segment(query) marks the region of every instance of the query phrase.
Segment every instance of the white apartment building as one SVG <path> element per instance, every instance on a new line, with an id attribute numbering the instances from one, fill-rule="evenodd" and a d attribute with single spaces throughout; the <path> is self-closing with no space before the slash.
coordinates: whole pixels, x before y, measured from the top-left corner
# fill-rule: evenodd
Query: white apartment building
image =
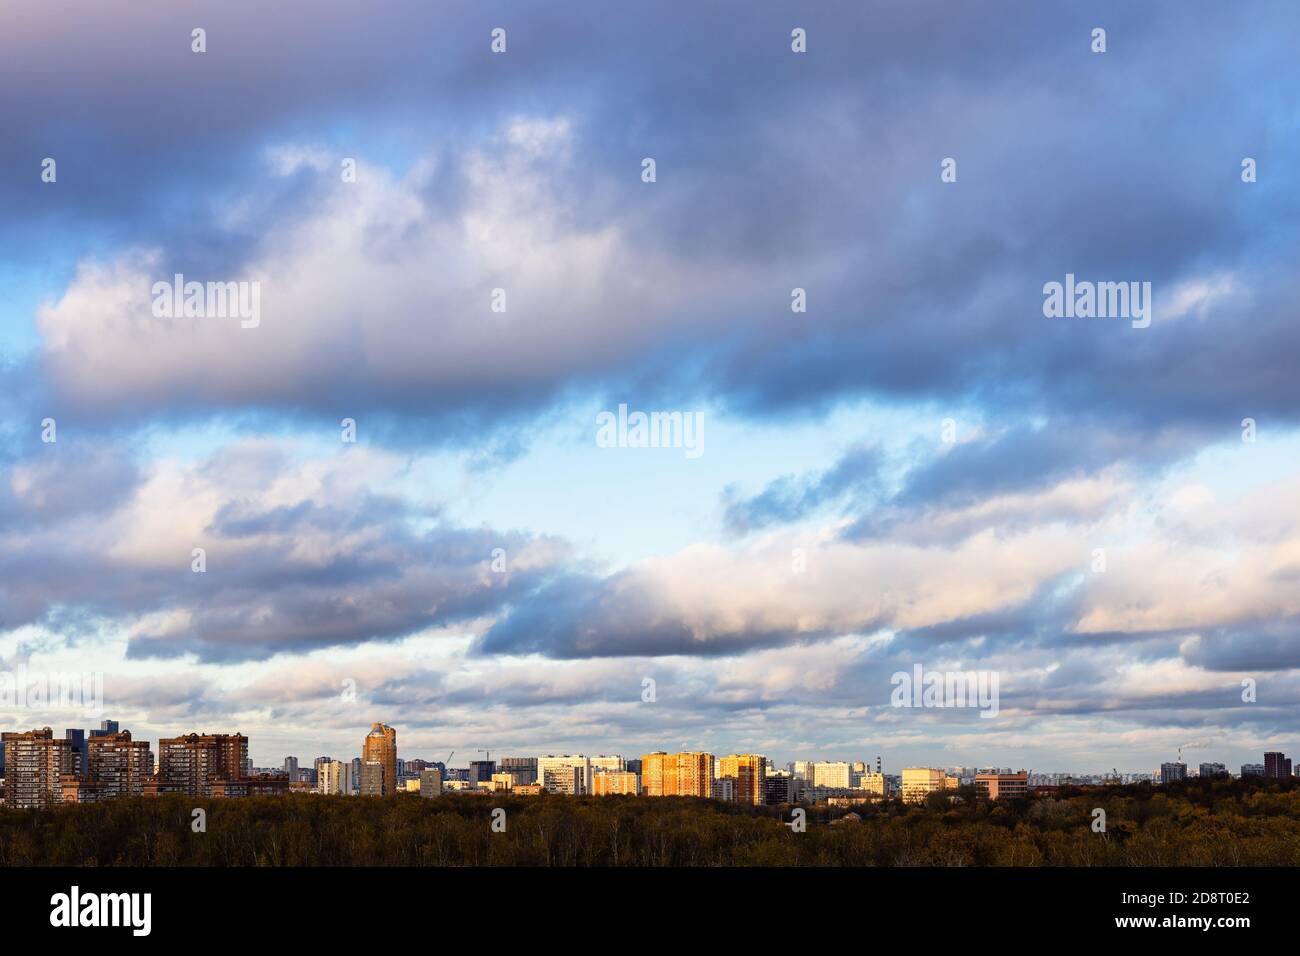
<path id="1" fill-rule="evenodd" d="M 353 788 L 351 774 L 352 769 L 351 764 L 340 761 L 332 760 L 322 762 L 317 765 L 317 794 L 330 794 L 351 795 Z"/>
<path id="2" fill-rule="evenodd" d="M 546 789 L 558 792 L 581 794 L 590 794 L 592 789 L 592 759 L 584 755 L 548 755 L 538 758 L 537 771 L 537 779 Z M 548 781 L 548 770 L 551 776 Z"/>
<path id="3" fill-rule="evenodd" d="M 851 774 L 849 762 L 818 761 L 812 764 L 812 777 L 808 778 L 811 786 L 819 788 L 842 789 L 849 789 L 851 785 Z"/>

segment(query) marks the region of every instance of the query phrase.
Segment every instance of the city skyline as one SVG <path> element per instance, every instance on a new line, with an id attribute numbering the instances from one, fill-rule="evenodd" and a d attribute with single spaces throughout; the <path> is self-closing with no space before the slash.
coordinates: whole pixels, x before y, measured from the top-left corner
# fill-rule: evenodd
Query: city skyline
<path id="1" fill-rule="evenodd" d="M 346 746 L 331 751 L 323 750 L 310 753 L 300 748 L 265 761 L 254 755 L 253 740 L 237 730 L 220 732 L 243 738 L 248 768 L 264 771 L 285 767 L 289 760 L 306 769 L 311 761 L 327 760 L 368 762 L 373 758 L 366 752 L 378 734 L 381 739 L 373 759 L 384 761 L 387 767 L 416 760 L 462 770 L 495 754 L 497 761 L 510 758 L 579 757 L 587 758 L 610 757 L 637 759 L 650 754 L 705 753 L 719 762 L 728 757 L 758 756 L 765 759 L 767 767 L 787 769 L 801 763 L 860 763 L 872 770 L 878 761 L 887 775 L 895 775 L 905 767 L 935 767 L 939 769 L 1010 769 L 1014 762 L 991 760 L 960 760 L 943 763 L 888 758 L 884 752 L 843 756 L 804 751 L 783 760 L 768 753 L 705 747 L 676 750 L 640 746 L 609 749 L 543 750 L 482 748 L 465 749 L 448 748 L 448 758 L 461 753 L 460 764 L 439 757 L 438 752 L 423 752 L 412 755 L 410 746 L 396 744 L 396 728 L 377 720 L 351 753 Z M 1163 759 L 1149 766 L 1072 767 L 1016 765 L 1017 769 L 1044 775 L 1106 776 L 1117 770 L 1122 776 L 1149 775 L 1163 766 L 1180 762 L 1188 769 L 1213 765 L 1237 775 L 1236 767 L 1258 766 L 1263 770 L 1271 757 L 1285 758 L 1286 751 L 1256 750 L 1247 754 L 1239 763 L 1217 754 L 1189 749 L 1187 753 L 1178 752 L 1172 759 Z M 148 745 L 149 736 L 132 732 L 118 720 L 104 720 L 100 729 L 65 727 L 62 732 L 70 739 L 73 732 L 79 733 L 82 747 L 106 736 L 118 736 L 120 727 L 139 745 Z M 47 729 L 59 733 L 52 725 L 0 729 L 7 733 L 25 733 Z M 207 735 L 207 730 L 191 730 L 158 738 L 164 740 Z M 1290 776 L 1290 760 L 1286 760 L 1286 776 Z M 396 780 L 396 774 L 388 770 L 389 780 Z M 1262 755 L 1263 763 L 1250 759 Z"/>
<path id="2" fill-rule="evenodd" d="M 146 740 L 189 728 L 239 727 L 260 763 L 355 750 L 354 729 L 382 717 L 415 754 L 621 752 L 638 747 L 889 761 L 1146 772 L 1178 754 L 1239 766 L 1300 739 L 1300 401 L 1294 97 L 1300 29 L 1291 3 L 1263 0 L 1248 15 L 1210 0 L 1179 5 L 913 4 L 716 5 L 448 4 L 385 0 L 381 9 L 233 0 L 205 10 L 156 0 L 10 4 L 0 18 L 0 728 L 75 727 L 68 712 L 13 698 L 12 675 L 93 674 L 103 711 Z M 971 689 L 971 698 L 929 700 L 920 676 Z"/>

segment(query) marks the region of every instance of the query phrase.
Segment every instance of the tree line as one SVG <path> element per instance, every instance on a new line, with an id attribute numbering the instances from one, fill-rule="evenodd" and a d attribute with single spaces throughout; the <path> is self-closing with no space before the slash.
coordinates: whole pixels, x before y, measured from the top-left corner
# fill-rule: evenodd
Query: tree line
<path id="1" fill-rule="evenodd" d="M 41 811 L 0 808 L 0 866 L 641 866 L 1300 866 L 1300 781 L 1191 780 L 1157 788 L 1146 785 L 1064 789 L 1052 795 L 993 802 L 977 799 L 970 787 L 911 806 L 894 800 L 852 808 L 805 807 L 806 827 L 798 833 L 792 807 L 751 807 L 693 798 L 445 795 L 434 799 L 292 795 L 201 801 L 181 796 L 121 799 L 98 804 L 61 806 Z M 1097 808 L 1105 812 L 1105 832 L 1096 832 Z M 198 833 L 195 809 L 206 811 Z"/>

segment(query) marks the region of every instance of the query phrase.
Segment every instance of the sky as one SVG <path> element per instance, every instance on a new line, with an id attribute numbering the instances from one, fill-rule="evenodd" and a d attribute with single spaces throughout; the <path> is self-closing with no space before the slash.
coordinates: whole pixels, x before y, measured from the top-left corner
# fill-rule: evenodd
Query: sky
<path id="1" fill-rule="evenodd" d="M 402 757 L 705 750 L 913 765 L 1143 771 L 1178 756 L 1236 766 L 1300 744 L 1300 276 L 1300 61 L 1300 11 L 1291 3 L 1224 4 L 847 2 L 531 3 L 389 0 L 361 5 L 0 0 L 0 673 L 102 673 L 104 716 L 149 739 L 197 731 L 246 733 L 254 764 L 356 755 L 372 722 L 394 725 Z M 895 673 L 996 674 L 998 713 L 893 705 Z M 1149 282 L 1149 320 L 1047 316 L 1046 284 Z M 256 316 L 159 314 L 155 284 L 174 278 L 258 288 Z M 650 448 L 602 438 L 601 417 L 622 407 L 697 423 L 696 445 Z M 0 729 L 95 725 L 74 710 L 0 702 Z"/>

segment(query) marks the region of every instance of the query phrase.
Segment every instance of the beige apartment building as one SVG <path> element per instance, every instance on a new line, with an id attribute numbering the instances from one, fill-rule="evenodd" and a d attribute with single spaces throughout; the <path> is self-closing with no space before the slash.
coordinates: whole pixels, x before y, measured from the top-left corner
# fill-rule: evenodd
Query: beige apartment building
<path id="1" fill-rule="evenodd" d="M 941 770 L 929 768 L 904 768 L 902 772 L 902 798 L 904 802 L 913 803 L 923 802 L 930 793 L 955 790 L 959 783 L 958 777 L 949 777 Z"/>

